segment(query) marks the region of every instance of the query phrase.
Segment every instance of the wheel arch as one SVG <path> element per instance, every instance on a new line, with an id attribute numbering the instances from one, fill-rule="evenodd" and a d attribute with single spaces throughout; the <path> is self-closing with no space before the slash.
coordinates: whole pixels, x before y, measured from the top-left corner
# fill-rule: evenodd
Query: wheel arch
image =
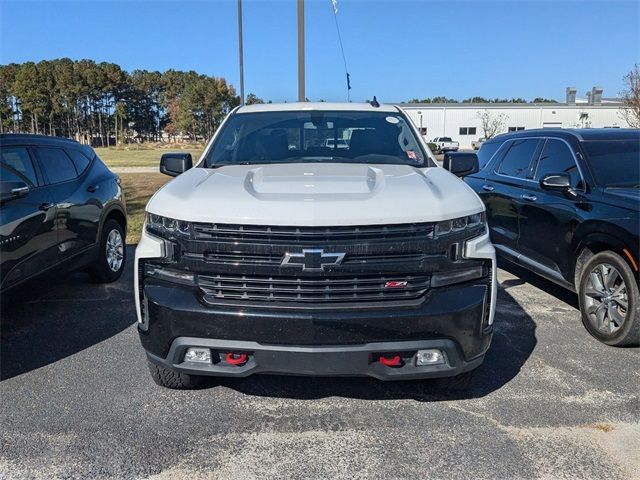
<path id="1" fill-rule="evenodd" d="M 638 248 L 628 232 L 621 228 L 608 222 L 593 221 L 582 224 L 574 236 L 572 250 L 574 253 L 574 285 L 578 288 L 580 274 L 583 266 L 590 257 L 600 252 L 609 250 L 614 252 L 620 256 L 625 260 L 636 275 L 636 281 L 638 281 Z"/>
<path id="2" fill-rule="evenodd" d="M 108 220 L 113 219 L 122 225 L 126 236 L 127 228 L 127 219 L 126 214 L 123 207 L 117 204 L 113 204 L 106 208 L 102 216 L 100 224 L 99 235 L 100 235 L 105 224 Z"/>

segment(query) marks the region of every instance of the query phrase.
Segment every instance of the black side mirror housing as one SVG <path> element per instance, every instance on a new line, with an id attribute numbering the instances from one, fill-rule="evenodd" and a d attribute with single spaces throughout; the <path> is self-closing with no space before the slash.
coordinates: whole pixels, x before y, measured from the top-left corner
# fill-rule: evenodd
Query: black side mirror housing
<path id="1" fill-rule="evenodd" d="M 571 185 L 570 176 L 564 173 L 552 173 L 544 176 L 540 181 L 540 187 L 545 190 L 552 191 L 566 192 L 571 189 Z"/>
<path id="2" fill-rule="evenodd" d="M 458 153 L 446 153 L 443 162 L 443 167 L 458 177 L 462 177 L 476 173 L 479 171 L 479 161 L 476 153 L 470 152 L 460 152 Z"/>
<path id="3" fill-rule="evenodd" d="M 26 196 L 29 192 L 30 188 L 26 183 L 19 181 L 0 181 L 0 201 L 5 202 L 17 198 Z"/>
<path id="4" fill-rule="evenodd" d="M 170 176 L 175 177 L 183 173 L 192 167 L 193 165 L 192 157 L 190 153 L 166 153 L 162 155 L 160 163 L 160 172 Z"/>

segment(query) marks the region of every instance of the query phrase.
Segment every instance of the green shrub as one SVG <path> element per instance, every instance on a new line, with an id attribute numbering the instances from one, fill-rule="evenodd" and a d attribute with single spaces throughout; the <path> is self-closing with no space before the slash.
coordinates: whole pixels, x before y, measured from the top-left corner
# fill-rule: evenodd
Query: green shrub
<path id="1" fill-rule="evenodd" d="M 438 148 L 436 144 L 432 143 L 429 143 L 427 144 L 432 153 L 437 153 Z"/>

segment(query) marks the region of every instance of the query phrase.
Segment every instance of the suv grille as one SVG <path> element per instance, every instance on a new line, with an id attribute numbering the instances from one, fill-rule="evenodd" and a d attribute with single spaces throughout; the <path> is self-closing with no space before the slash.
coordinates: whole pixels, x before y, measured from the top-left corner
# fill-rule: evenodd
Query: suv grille
<path id="1" fill-rule="evenodd" d="M 425 293 L 429 285 L 429 276 L 378 276 L 338 277 L 312 279 L 304 277 L 286 276 L 266 276 L 226 275 L 198 275 L 198 286 L 203 293 L 205 301 L 228 300 L 286 302 L 311 302 L 320 303 L 401 300 L 415 299 Z M 390 287 L 387 282 L 407 282 L 400 287 Z"/>

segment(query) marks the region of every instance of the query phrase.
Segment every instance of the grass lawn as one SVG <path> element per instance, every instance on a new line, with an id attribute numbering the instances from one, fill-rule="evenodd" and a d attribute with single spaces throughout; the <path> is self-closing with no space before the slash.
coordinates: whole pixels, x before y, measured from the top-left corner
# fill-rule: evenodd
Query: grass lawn
<path id="1" fill-rule="evenodd" d="M 119 175 L 124 190 L 127 207 L 128 217 L 128 222 L 127 243 L 137 243 L 139 240 L 144 220 L 144 210 L 147 203 L 152 194 L 156 192 L 161 186 L 171 179 L 171 177 L 158 173 L 123 173 Z"/>
<path id="2" fill-rule="evenodd" d="M 137 146 L 131 147 L 127 147 L 95 148 L 96 154 L 110 167 L 154 167 L 159 165 L 161 154 L 169 152 L 188 152 L 192 154 L 194 163 L 197 161 L 204 149 L 204 146 L 194 145 L 188 145 L 181 148 L 180 146 L 171 148 L 167 146 L 160 148 L 156 148 L 150 147 L 146 148 Z"/>

